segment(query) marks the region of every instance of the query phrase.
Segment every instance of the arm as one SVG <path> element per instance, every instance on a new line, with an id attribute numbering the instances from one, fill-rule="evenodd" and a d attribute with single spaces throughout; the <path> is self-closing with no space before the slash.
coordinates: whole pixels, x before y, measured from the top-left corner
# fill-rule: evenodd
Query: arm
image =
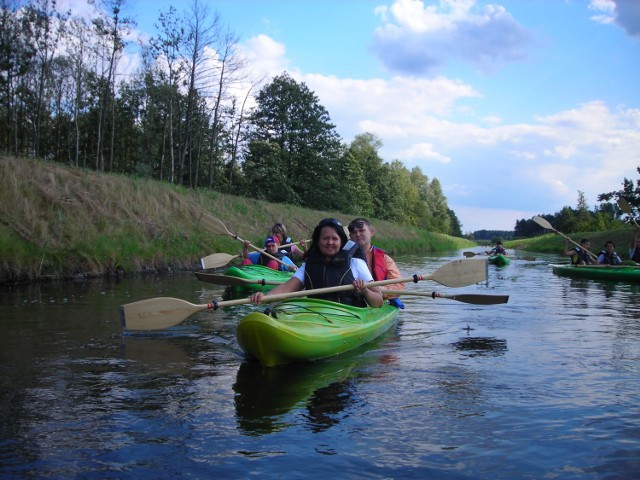
<path id="1" fill-rule="evenodd" d="M 256 292 L 250 297 L 253 302 L 257 304 L 260 304 L 263 297 L 275 294 L 284 294 L 299 291 L 303 289 L 303 285 L 301 281 L 293 275 L 287 282 L 277 286 L 270 291 L 266 293 L 262 292 Z"/>
<path id="2" fill-rule="evenodd" d="M 364 298 L 369 306 L 378 308 L 382 306 L 383 302 L 383 297 L 380 291 L 379 287 L 373 287 L 367 288 L 366 284 L 368 283 L 363 280 L 358 278 L 358 280 L 354 280 L 353 284 L 355 291 L 360 293 Z"/>
<path id="3" fill-rule="evenodd" d="M 374 280 L 367 264 L 364 260 L 358 259 L 352 259 L 351 262 L 352 272 L 355 279 L 353 283 L 354 289 L 362 295 L 369 306 L 378 308 L 382 306 L 384 300 L 379 287 L 366 288 L 366 284 Z"/>
<path id="4" fill-rule="evenodd" d="M 563 255 L 568 256 L 572 256 L 576 254 L 577 252 L 575 248 L 576 247 L 569 248 L 569 243 L 566 239 L 565 242 L 565 247 L 563 251 Z"/>
<path id="5" fill-rule="evenodd" d="M 401 278 L 401 274 L 395 262 L 392 258 L 385 254 L 385 261 L 387 269 L 387 279 L 394 279 Z M 386 289 L 401 291 L 405 289 L 405 283 L 395 283 L 385 286 Z M 393 298 L 392 294 L 391 296 L 388 298 Z"/>

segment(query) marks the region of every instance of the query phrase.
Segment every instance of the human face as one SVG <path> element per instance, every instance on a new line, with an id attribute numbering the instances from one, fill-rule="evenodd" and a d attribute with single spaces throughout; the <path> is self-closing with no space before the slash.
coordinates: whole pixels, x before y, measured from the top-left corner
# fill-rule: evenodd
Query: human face
<path id="1" fill-rule="evenodd" d="M 611 243 L 607 243 L 605 246 L 606 251 L 609 253 L 610 253 L 614 252 L 615 248 L 615 246 Z"/>
<path id="2" fill-rule="evenodd" d="M 333 256 L 337 254 L 340 250 L 342 246 L 340 237 L 335 230 L 335 229 L 330 226 L 324 226 L 320 232 L 319 243 L 318 247 L 321 253 L 326 256 Z"/>
<path id="3" fill-rule="evenodd" d="M 271 243 L 266 247 L 266 251 L 272 255 L 278 252 L 279 243 Z"/>
<path id="4" fill-rule="evenodd" d="M 371 244 L 371 239 L 374 233 L 373 227 L 369 227 L 368 225 L 363 222 L 357 224 L 350 227 L 350 238 L 364 248 L 368 248 Z"/>

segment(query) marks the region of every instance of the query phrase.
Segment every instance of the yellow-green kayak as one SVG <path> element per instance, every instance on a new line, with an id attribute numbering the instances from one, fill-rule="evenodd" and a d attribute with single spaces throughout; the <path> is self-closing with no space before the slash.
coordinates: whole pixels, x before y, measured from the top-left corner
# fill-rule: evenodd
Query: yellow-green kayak
<path id="1" fill-rule="evenodd" d="M 390 305 L 385 305 L 379 308 L 349 306 L 329 301 L 310 298 L 298 298 L 285 301 L 267 308 L 264 312 L 253 312 L 240 319 L 236 333 L 239 344 L 248 355 L 255 358 L 264 366 L 273 366 L 292 363 L 313 361 L 340 354 L 358 347 L 371 341 L 389 329 L 397 321 L 398 309 Z"/>

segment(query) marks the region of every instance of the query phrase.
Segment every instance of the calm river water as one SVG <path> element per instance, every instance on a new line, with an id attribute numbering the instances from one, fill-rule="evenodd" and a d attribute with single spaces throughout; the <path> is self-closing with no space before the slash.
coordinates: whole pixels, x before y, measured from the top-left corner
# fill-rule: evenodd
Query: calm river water
<path id="1" fill-rule="evenodd" d="M 375 342 L 349 354 L 313 364 L 263 369 L 246 360 L 235 339 L 234 329 L 240 317 L 254 307 L 246 306 L 196 313 L 178 326 L 160 331 L 122 334 L 118 310 L 120 304 L 158 296 L 178 297 L 198 304 L 223 295 L 225 290 L 198 282 L 191 273 L 110 281 L 36 285 L 0 290 L 0 479 L 34 478 L 149 479 L 339 478 L 536 479 L 637 479 L 640 471 L 640 285 L 556 277 L 547 263 L 560 259 L 542 255 L 534 262 L 514 259 L 506 268 L 489 267 L 489 283 L 452 290 L 429 281 L 407 286 L 411 290 L 510 295 L 508 304 L 481 307 L 450 300 L 407 296 L 397 326 Z M 463 257 L 461 251 L 435 257 L 396 257 L 403 275 L 429 274 L 445 262 Z"/>

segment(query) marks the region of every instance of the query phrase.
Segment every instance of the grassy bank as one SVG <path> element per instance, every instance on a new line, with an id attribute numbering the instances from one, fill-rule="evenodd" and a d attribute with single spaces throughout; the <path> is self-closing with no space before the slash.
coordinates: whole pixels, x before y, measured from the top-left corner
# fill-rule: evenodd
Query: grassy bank
<path id="1" fill-rule="evenodd" d="M 346 224 L 353 217 L 334 212 L 316 211 L 288 205 L 274 204 L 202 190 L 191 190 L 148 179 L 96 172 L 33 159 L 0 157 L 0 283 L 77 277 L 126 274 L 154 271 L 198 269 L 200 257 L 217 252 L 240 253 L 242 244 L 228 235 L 215 235 L 205 230 L 199 221 L 202 211 L 206 212 L 221 220 L 230 231 L 259 246 L 274 222 L 285 223 L 291 237 L 295 239 L 308 238 L 319 220 L 326 217 L 335 217 Z M 440 251 L 472 247 L 473 243 L 467 240 L 396 225 L 373 219 L 376 229 L 375 243 L 392 254 Z"/>

